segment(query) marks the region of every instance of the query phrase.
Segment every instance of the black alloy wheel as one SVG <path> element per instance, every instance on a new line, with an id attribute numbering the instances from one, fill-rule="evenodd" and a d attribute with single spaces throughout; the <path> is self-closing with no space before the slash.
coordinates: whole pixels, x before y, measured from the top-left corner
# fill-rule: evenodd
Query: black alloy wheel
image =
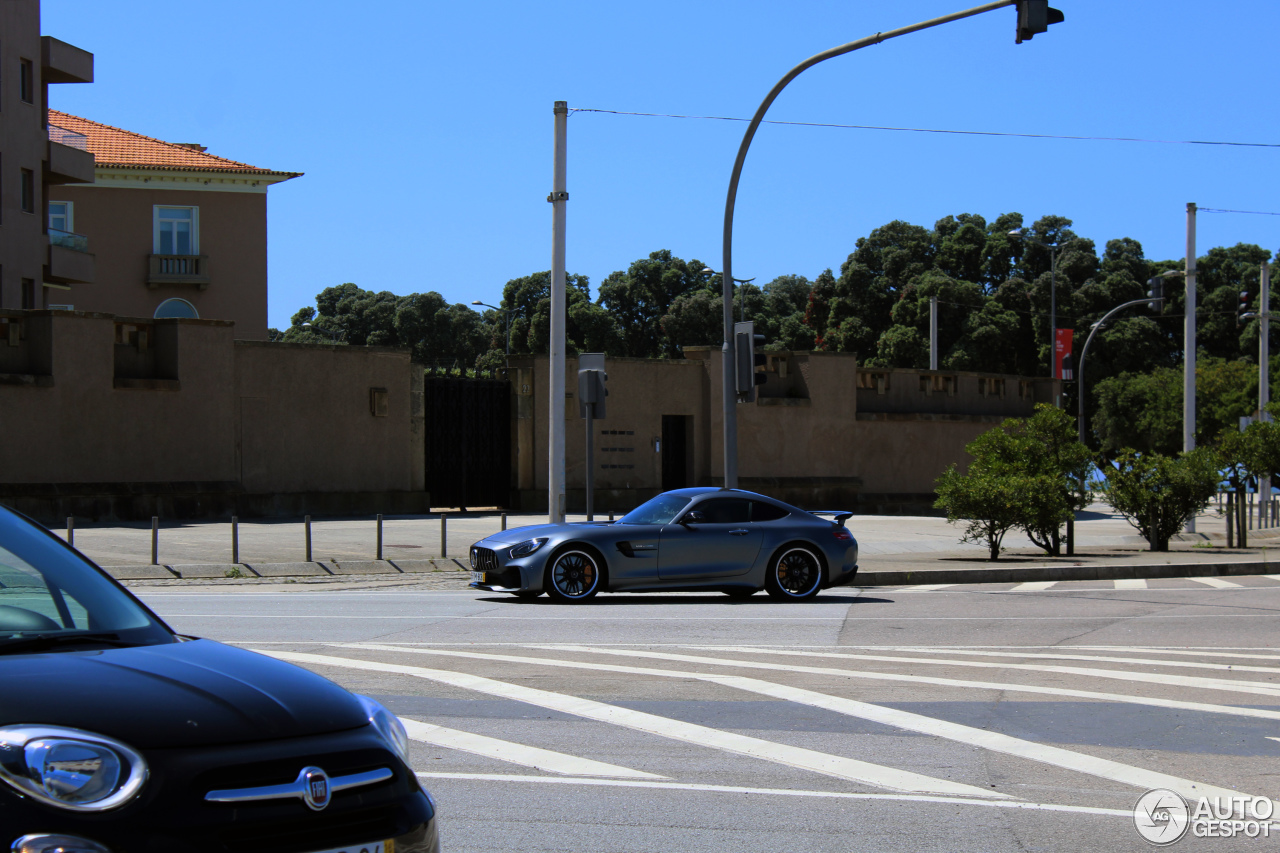
<path id="1" fill-rule="evenodd" d="M 791 601 L 807 600 L 817 595 L 822 586 L 822 564 L 816 554 L 807 548 L 794 546 L 782 551 L 771 563 L 766 578 L 766 590 L 770 596 L 776 599 Z"/>
<path id="2" fill-rule="evenodd" d="M 601 587 L 601 572 L 596 558 L 585 550 L 569 549 L 556 555 L 548 569 L 548 582 L 545 586 L 548 594 L 553 600 L 563 603 L 573 603 L 585 601 L 595 596 Z"/>

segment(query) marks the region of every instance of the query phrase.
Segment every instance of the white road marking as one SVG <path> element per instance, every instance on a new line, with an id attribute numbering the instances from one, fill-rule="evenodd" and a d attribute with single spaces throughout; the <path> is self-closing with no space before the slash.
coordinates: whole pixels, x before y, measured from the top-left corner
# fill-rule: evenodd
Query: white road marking
<path id="1" fill-rule="evenodd" d="M 579 785 L 677 790 L 696 792 L 742 794 L 788 797 L 800 797 L 924 803 L 948 805 L 963 805 L 1088 814 L 1132 819 L 1132 810 L 1121 810 L 1090 807 L 1035 803 L 1018 800 L 973 799 L 903 794 L 881 794 L 827 791 L 758 788 L 669 782 L 642 782 L 497 774 L 474 774 L 418 771 L 418 778 L 446 780 Z"/>
<path id="2" fill-rule="evenodd" d="M 1118 579 L 1114 580 L 1114 589 L 1119 590 L 1148 589 L 1148 585 L 1145 579 L 1138 578 L 1136 579 Z"/>
<path id="3" fill-rule="evenodd" d="M 1265 736 L 1268 738 L 1266 739 L 1270 739 L 1274 741 L 1280 741 L 1280 737 Z"/>
<path id="4" fill-rule="evenodd" d="M 435 649 L 398 649 L 369 644 L 350 644 L 347 648 L 445 656 L 493 661 L 705 681 L 756 694 L 823 709 L 905 730 L 938 737 L 1146 789 L 1167 788 L 1191 799 L 1202 796 L 1237 797 L 1239 792 L 1136 767 L 1093 756 L 923 715 L 747 677 L 517 656 Z M 728 666 L 744 666 L 739 662 L 677 654 L 566 645 L 556 645 L 552 651 L 601 654 Z M 746 667 L 786 670 L 786 666 L 746 663 Z"/>
<path id="5" fill-rule="evenodd" d="M 545 771 L 566 775 L 661 780 L 668 777 L 561 753 L 431 724 L 405 717 L 400 717 L 409 737 L 415 740 Z"/>
<path id="6" fill-rule="evenodd" d="M 748 652 L 761 654 L 812 657 L 830 659 L 875 661 L 906 664 L 910 663 L 964 667 L 1026 670 L 1149 683 L 1269 696 L 1280 696 L 1280 686 L 1249 681 L 1116 670 L 1037 664 L 1000 663 L 952 659 L 915 658 L 892 655 L 857 654 L 740 647 L 718 647 L 715 651 Z M 696 649 L 712 650 L 702 646 L 689 646 Z"/>
<path id="7" fill-rule="evenodd" d="M 1044 590 L 1054 586 L 1057 581 L 1035 581 L 1021 583 L 1009 590 L 1010 592 L 1037 591 Z"/>
<path id="8" fill-rule="evenodd" d="M 1228 581 L 1215 577 L 1188 577 L 1186 580 L 1195 582 L 1216 588 L 1240 588 L 1240 584 Z"/>
<path id="9" fill-rule="evenodd" d="M 1098 646 L 1079 646 L 1071 648 L 1078 648 L 1083 650 L 1125 652 L 1140 651 L 1145 654 L 1157 654 L 1238 659 L 1267 660 L 1280 660 L 1280 655 L 1268 654 L 1249 654 L 1237 652 L 1216 651 L 1214 649 L 1223 647 L 1201 648 L 1190 647 L 1178 649 L 1174 648 Z"/>
<path id="10" fill-rule="evenodd" d="M 1256 618 L 1274 619 L 1274 613 L 1254 614 L 1227 613 L 1203 614 L 1152 613 L 1133 615 L 1028 616 L 913 616 L 903 615 L 878 617 L 844 615 L 776 617 L 767 616 L 713 617 L 697 616 L 699 622 L 752 622 L 891 621 L 896 623 L 922 621 L 971 621 L 994 622 L 1027 621 L 1071 621 L 1075 622 L 1104 621 L 1111 623 L 1130 620 L 1209 619 L 1221 620 L 1225 618 L 1239 619 Z M 690 622 L 690 616 L 621 617 L 614 614 L 588 614 L 557 616 L 491 615 L 487 613 L 462 612 L 424 616 L 420 613 L 402 616 L 388 615 L 351 615 L 327 612 L 323 617 L 326 621 L 341 620 L 427 621 L 438 622 L 450 619 L 532 622 L 547 621 L 571 621 L 576 623 L 669 622 Z M 172 613 L 165 618 L 274 619 L 302 619 L 314 621 L 316 617 L 313 612 L 300 612 L 296 614 L 265 614 L 241 612 L 237 613 Z M 1096 593 L 1106 590 L 1089 590 Z"/>
<path id="11" fill-rule="evenodd" d="M 1056 653 L 1014 652 L 970 649 L 914 647 L 910 651 L 918 653 L 935 654 L 959 654 L 975 656 L 1029 659 L 1073 660 L 1077 661 L 1203 669 L 1226 672 L 1251 672 L 1280 674 L 1280 667 L 1269 667 L 1233 664 L 1163 660 L 1095 655 Z"/>
<path id="12" fill-rule="evenodd" d="M 469 674 L 348 658 L 280 651 L 259 651 L 264 654 L 297 663 L 403 674 L 509 699 L 708 748 L 760 759 L 837 778 L 906 793 L 928 793 L 987 798 L 1005 798 L 1009 795 L 915 773 L 723 731 L 574 696 L 517 685 Z"/>
<path id="13" fill-rule="evenodd" d="M 891 592 L 898 593 L 923 592 L 930 592 L 955 586 L 957 584 L 925 584 L 905 587 L 900 589 L 895 589 Z M 871 590 L 879 591 L 879 588 L 873 587 L 865 587 L 861 589 L 865 592 Z"/>

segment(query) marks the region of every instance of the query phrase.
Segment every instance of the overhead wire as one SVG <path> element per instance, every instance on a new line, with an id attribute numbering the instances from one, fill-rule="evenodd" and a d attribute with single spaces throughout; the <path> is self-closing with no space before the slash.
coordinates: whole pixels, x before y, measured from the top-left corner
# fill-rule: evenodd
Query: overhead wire
<path id="1" fill-rule="evenodd" d="M 1280 148 L 1280 143 L 1198 140 L 1174 140 L 1147 138 L 1089 136 L 965 130 L 951 129 L 861 125 L 764 119 L 760 122 L 764 124 L 810 127 L 920 133 L 1078 141 L 1100 141 L 1157 144 L 1195 145 L 1264 148 Z M 570 112 L 595 113 L 625 116 L 741 122 L 750 122 L 748 118 L 706 115 L 665 114 L 592 108 L 572 108 Z M 1215 211 L 1226 212 L 1247 213 L 1247 211 Z"/>

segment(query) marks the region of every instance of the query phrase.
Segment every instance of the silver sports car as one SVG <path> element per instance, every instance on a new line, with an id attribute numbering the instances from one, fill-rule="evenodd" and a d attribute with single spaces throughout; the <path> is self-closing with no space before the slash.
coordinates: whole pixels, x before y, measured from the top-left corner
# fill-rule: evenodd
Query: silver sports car
<path id="1" fill-rule="evenodd" d="M 717 590 L 734 597 L 748 597 L 763 588 L 777 600 L 794 601 L 812 598 L 823 588 L 851 583 L 857 571 L 858 544 L 843 522 L 853 513 L 838 511 L 805 511 L 756 493 L 705 487 L 675 490 L 658 495 L 616 521 L 536 525 L 509 529 L 476 542 L 470 549 L 473 588 L 533 598 L 545 592 L 559 602 L 582 602 L 602 591 Z"/>

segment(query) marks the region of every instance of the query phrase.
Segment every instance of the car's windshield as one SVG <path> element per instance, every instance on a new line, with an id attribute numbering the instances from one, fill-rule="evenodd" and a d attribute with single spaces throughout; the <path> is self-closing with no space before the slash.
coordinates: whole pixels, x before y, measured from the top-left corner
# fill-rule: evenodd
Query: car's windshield
<path id="1" fill-rule="evenodd" d="M 0 509 L 0 653 L 7 644 L 36 637 L 70 638 L 81 633 L 108 633 L 129 645 L 173 641 L 173 636 L 142 607 L 88 565 L 74 553 L 22 518 Z"/>
<path id="2" fill-rule="evenodd" d="M 671 494 L 662 494 L 646 502 L 621 518 L 617 523 L 626 524 L 654 524 L 661 525 L 670 523 L 683 508 L 690 502 L 690 498 Z"/>

